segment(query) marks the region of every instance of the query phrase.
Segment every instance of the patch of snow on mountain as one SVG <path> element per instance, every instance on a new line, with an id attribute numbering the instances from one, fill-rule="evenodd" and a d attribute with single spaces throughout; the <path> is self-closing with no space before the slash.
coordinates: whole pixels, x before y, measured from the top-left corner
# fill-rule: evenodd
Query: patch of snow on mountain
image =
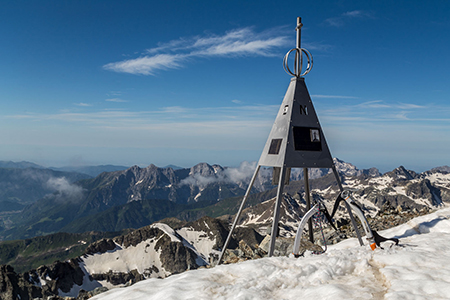
<path id="1" fill-rule="evenodd" d="M 403 186 L 397 186 L 393 187 L 390 188 L 394 189 L 387 194 L 391 195 L 398 195 L 396 194 L 407 196 L 405 189 Z"/>
<path id="2" fill-rule="evenodd" d="M 200 191 L 194 198 L 195 201 L 198 201 L 199 198 L 202 194 Z"/>
<path id="3" fill-rule="evenodd" d="M 147 279 L 127 288 L 117 288 L 91 298 L 97 300 L 119 299 L 123 300 L 184 299 L 288 299 L 331 299 L 448 299 L 450 283 L 450 264 L 446 263 L 450 260 L 450 209 L 446 208 L 429 215 L 416 218 L 403 225 L 381 232 L 383 236 L 400 238 L 400 246 L 390 247 L 386 244 L 384 250 L 378 248 L 373 252 L 367 245 L 359 246 L 356 239 L 350 239 L 329 247 L 325 254 L 316 256 L 309 253 L 299 258 L 278 257 L 266 258 L 233 264 L 217 266 L 211 269 L 201 269 L 189 271 L 163 279 Z"/>
<path id="4" fill-rule="evenodd" d="M 321 195 L 321 196 L 329 194 L 331 192 L 332 188 L 333 187 L 329 186 L 325 189 L 312 189 L 311 192 L 314 193 Z"/>
<path id="5" fill-rule="evenodd" d="M 205 226 L 209 229 L 210 229 L 210 227 L 206 221 L 203 221 Z"/>
<path id="6" fill-rule="evenodd" d="M 208 263 L 209 259 L 209 254 L 211 253 L 220 254 L 220 252 L 216 250 L 213 250 L 214 245 L 216 245 L 216 239 L 210 239 L 207 233 L 202 231 L 196 231 L 192 228 L 183 227 L 176 232 L 187 241 L 191 245 L 185 245 L 191 248 L 198 254 L 203 258 L 203 261 L 196 261 L 198 265 L 204 265 Z"/>
<path id="7" fill-rule="evenodd" d="M 151 226 L 152 227 L 157 228 L 161 230 L 167 235 L 170 237 L 172 242 L 180 242 L 180 240 L 177 236 L 176 232 L 169 226 L 167 224 L 161 223 L 156 223 Z"/>
<path id="8" fill-rule="evenodd" d="M 367 199 L 367 195 L 365 195 L 358 197 L 354 197 L 354 200 L 364 209 L 364 213 L 368 216 L 374 217 L 377 213 L 379 209 L 375 204 L 368 200 Z"/>
<path id="9" fill-rule="evenodd" d="M 221 171 L 223 170 L 223 168 L 217 165 L 213 165 L 212 167 L 214 171 L 215 175 L 216 174 Z"/>
<path id="10" fill-rule="evenodd" d="M 159 259 L 161 248 L 157 252 L 154 247 L 158 240 L 153 238 L 141 242 L 135 246 L 130 246 L 126 248 L 116 247 L 116 249 L 102 254 L 98 253 L 93 255 L 89 255 L 82 259 L 82 263 L 89 274 L 96 274 L 107 273 L 111 270 L 118 272 L 129 272 L 136 269 L 139 273 L 143 274 L 145 270 L 145 266 L 154 266 L 160 270 L 158 274 L 152 272 L 152 276 L 159 276 L 164 277 L 171 274 L 163 269 L 161 265 L 161 260 Z"/>
<path id="11" fill-rule="evenodd" d="M 251 224 L 256 224 L 260 223 L 260 222 L 259 218 L 260 220 L 261 215 L 253 214 L 254 213 L 249 213 L 246 215 L 248 219 L 245 223 L 245 226 L 247 226 Z"/>
<path id="12" fill-rule="evenodd" d="M 376 189 L 381 190 L 385 189 L 390 186 L 388 185 L 394 180 L 392 177 L 387 176 L 383 176 L 379 177 L 369 178 L 369 183 L 373 185 Z"/>
<path id="13" fill-rule="evenodd" d="M 438 187 L 449 188 L 450 188 L 450 173 L 446 174 L 445 174 L 437 172 L 436 173 L 428 174 L 426 175 L 426 179 L 427 179 L 434 185 Z"/>
<path id="14" fill-rule="evenodd" d="M 339 170 L 339 172 L 344 174 L 353 176 L 357 175 L 359 170 L 353 165 L 349 163 L 347 163 L 336 158 L 333 159 L 337 170 Z"/>
<path id="15" fill-rule="evenodd" d="M 47 284 L 47 280 L 44 279 L 39 276 L 39 285 L 37 285 L 41 287 L 46 285 Z"/>
<path id="16" fill-rule="evenodd" d="M 356 179 L 350 179 L 350 177 L 346 177 L 344 182 L 343 185 L 346 188 L 354 189 L 358 190 L 363 189 L 369 187 L 369 185 L 366 185 L 362 184 L 360 180 Z"/>

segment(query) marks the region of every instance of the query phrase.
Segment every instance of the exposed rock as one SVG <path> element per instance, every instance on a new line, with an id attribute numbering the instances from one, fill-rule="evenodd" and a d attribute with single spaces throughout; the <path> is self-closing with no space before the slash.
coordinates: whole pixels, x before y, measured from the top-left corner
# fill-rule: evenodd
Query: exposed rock
<path id="1" fill-rule="evenodd" d="M 164 234 L 164 232 L 158 228 L 149 225 L 133 231 L 130 233 L 126 235 L 121 236 L 114 238 L 114 240 L 117 244 L 122 245 L 126 248 L 130 246 L 135 246 L 141 242 L 152 238 L 158 238 Z"/>
<path id="2" fill-rule="evenodd" d="M 4 300 L 15 299 L 27 300 L 31 299 L 40 298 L 47 294 L 43 293 L 41 289 L 28 280 L 27 276 L 23 276 L 14 272 L 14 270 L 11 266 L 7 265 L 2 265 L 0 268 L 0 299 Z"/>
<path id="3" fill-rule="evenodd" d="M 302 196 L 298 192 L 296 197 L 291 197 L 288 193 L 284 193 L 282 198 L 280 212 L 280 224 L 283 224 L 279 227 L 281 236 L 292 236 L 292 234 L 295 230 L 292 226 L 299 221 L 306 211 L 306 204 Z M 269 200 L 257 205 L 244 209 L 241 216 L 238 224 L 242 226 L 247 226 L 255 228 L 260 234 L 266 234 L 268 226 L 271 226 L 273 218 L 273 214 L 276 198 L 273 198 Z"/>
<path id="4" fill-rule="evenodd" d="M 162 223 L 163 223 L 167 225 L 173 229 L 176 230 L 183 227 L 188 223 L 185 221 L 180 220 L 174 217 L 170 217 L 172 218 L 166 218 L 157 222 Z"/>
<path id="5" fill-rule="evenodd" d="M 86 254 L 104 253 L 110 250 L 114 250 L 116 247 L 116 245 L 112 239 L 106 239 L 104 238 L 89 245 L 85 251 Z"/>
<path id="6" fill-rule="evenodd" d="M 163 235 L 158 241 L 155 247 L 156 250 L 161 250 L 161 254 L 160 256 L 161 262 L 165 269 L 172 274 L 175 274 L 183 272 L 187 270 L 194 269 L 198 268 L 199 266 L 196 262 L 197 255 L 189 248 L 184 246 L 181 242 L 172 242 L 170 238 L 166 235 Z"/>
<path id="7" fill-rule="evenodd" d="M 238 227 L 235 229 L 234 240 L 237 241 L 239 244 L 242 240 L 244 242 L 253 250 L 257 249 L 259 245 L 262 241 L 264 237 L 252 228 L 244 227 Z"/>
<path id="8" fill-rule="evenodd" d="M 140 274 L 137 270 L 133 270 L 127 273 L 111 271 L 105 274 L 93 274 L 91 275 L 94 280 L 100 281 L 105 280 L 114 285 L 127 284 L 133 284 L 137 282 L 145 279 L 144 275 Z"/>
<path id="9" fill-rule="evenodd" d="M 98 287 L 91 291 L 87 291 L 83 290 L 80 291 L 78 297 L 75 299 L 80 300 L 85 300 L 89 299 L 94 296 L 104 292 L 108 291 L 108 288 L 104 287 Z"/>
<path id="10" fill-rule="evenodd" d="M 44 293 L 49 294 L 58 295 L 58 289 L 65 293 L 69 293 L 74 284 L 79 285 L 83 284 L 84 273 L 78 264 L 78 260 L 70 260 L 66 262 L 60 262 L 58 261 L 48 266 L 42 266 L 34 270 L 32 270 L 28 273 L 36 273 L 40 278 L 45 280 L 46 284 L 42 286 Z"/>
<path id="11" fill-rule="evenodd" d="M 445 166 L 437 167 L 430 170 L 430 171 L 434 172 L 438 171 L 436 172 L 446 173 L 450 173 L 450 167 L 446 165 Z"/>
<path id="12" fill-rule="evenodd" d="M 226 227 L 227 223 L 223 222 L 218 219 L 213 218 L 205 216 L 195 221 L 187 223 L 184 227 L 186 228 L 190 228 L 195 231 L 204 232 L 211 240 L 215 238 L 216 242 L 212 249 L 218 250 L 223 245 L 228 235 L 228 230 Z M 229 247 L 235 248 L 237 247 L 237 243 L 234 239 Z"/>
<path id="13" fill-rule="evenodd" d="M 417 177 L 417 173 L 414 173 L 416 172 L 410 170 L 406 170 L 403 166 L 400 166 L 392 171 L 385 174 L 386 175 L 391 177 L 397 180 L 409 180 L 413 179 Z"/>

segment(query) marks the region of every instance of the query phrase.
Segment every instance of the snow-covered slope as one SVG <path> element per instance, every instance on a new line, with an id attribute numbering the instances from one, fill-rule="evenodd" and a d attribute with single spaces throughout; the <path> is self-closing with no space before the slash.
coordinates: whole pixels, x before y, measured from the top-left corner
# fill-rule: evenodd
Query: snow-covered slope
<path id="1" fill-rule="evenodd" d="M 81 259 L 81 263 L 89 274 L 104 274 L 110 271 L 117 273 L 127 273 L 136 270 L 139 274 L 143 274 L 147 277 L 163 278 L 171 274 L 174 270 L 168 269 L 164 262 L 164 251 L 167 251 L 165 244 L 170 243 L 181 244 L 192 251 L 194 255 L 195 265 L 191 261 L 192 267 L 207 265 L 207 263 L 192 245 L 188 243 L 166 224 L 158 223 L 151 225 L 149 229 L 158 229 L 158 234 L 152 236 L 139 242 L 135 245 L 131 244 L 127 246 L 116 243 L 116 247 L 103 253 L 96 253 L 91 255 L 87 255 Z M 168 241 L 163 242 L 164 238 Z"/>
<path id="2" fill-rule="evenodd" d="M 218 258 L 219 250 L 228 234 L 227 224 L 223 221 L 208 217 L 203 217 L 194 222 L 186 223 L 178 220 L 168 219 L 130 232 L 112 239 L 101 239 L 89 245 L 84 255 L 64 262 L 58 261 L 50 265 L 45 265 L 18 275 L 10 265 L 0 266 L 0 285 L 6 287 L 0 290 L 0 299 L 26 299 L 45 298 L 54 296 L 88 298 L 99 291 L 130 285 L 148 278 L 163 278 L 207 265 Z M 250 228 L 237 228 L 235 237 L 231 239 L 230 248 L 242 247 L 249 253 L 257 248 L 263 237 Z M 251 254 L 249 258 L 262 257 Z"/>
<path id="3" fill-rule="evenodd" d="M 449 299 L 450 289 L 450 265 L 446 262 L 450 261 L 450 208 L 445 208 L 431 214 L 413 219 L 407 223 L 383 232 L 387 236 L 395 236 L 400 238 L 400 246 L 372 251 L 368 246 L 358 246 L 357 240 L 351 239 L 330 247 L 325 254 L 318 256 L 307 254 L 299 259 L 283 257 L 264 258 L 235 264 L 218 266 L 211 269 L 203 269 L 190 271 L 161 280 L 149 278 L 130 287 L 114 289 L 91 298 L 97 300 L 121 299 L 123 300 L 148 299 L 313 299 Z"/>
<path id="4" fill-rule="evenodd" d="M 155 224 L 133 231 L 126 235 L 111 239 L 103 239 L 90 245 L 86 251 L 86 254 L 76 259 L 65 262 L 59 262 L 48 267 L 44 266 L 26 273 L 30 283 L 42 289 L 42 294 L 47 295 L 55 294 L 60 296 L 77 297 L 81 290 L 90 291 L 98 287 L 112 288 L 129 284 L 148 278 L 161 278 L 207 265 L 206 256 L 198 251 L 195 246 L 198 246 L 201 251 L 207 252 L 212 250 L 206 246 L 209 239 L 205 238 L 197 243 L 191 243 L 166 224 L 160 223 Z"/>

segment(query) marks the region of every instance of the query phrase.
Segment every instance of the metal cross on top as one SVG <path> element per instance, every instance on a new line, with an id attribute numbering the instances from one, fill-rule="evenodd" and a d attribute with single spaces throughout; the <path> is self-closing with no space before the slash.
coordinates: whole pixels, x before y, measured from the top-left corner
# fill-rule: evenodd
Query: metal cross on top
<path id="1" fill-rule="evenodd" d="M 280 207 L 284 185 L 289 182 L 291 168 L 303 168 L 304 176 L 307 211 L 311 208 L 308 172 L 308 168 L 331 168 L 335 176 L 340 189 L 343 189 L 330 152 L 303 77 L 310 72 L 313 62 L 311 54 L 305 49 L 301 48 L 301 31 L 302 25 L 300 16 L 297 20 L 297 47 L 289 51 L 284 58 L 283 65 L 287 73 L 293 76 L 290 83 L 266 143 L 259 160 L 258 165 L 243 199 L 219 258 L 218 264 L 220 264 L 244 206 L 261 166 L 274 167 L 273 180 L 278 186 L 271 233 L 271 239 L 268 256 L 273 256 L 280 214 Z M 346 207 L 351 219 L 361 245 L 363 244 L 351 211 L 349 207 Z M 289 54 L 295 52 L 293 72 L 288 65 Z M 307 59 L 306 69 L 302 74 L 303 60 L 303 53 Z M 311 221 L 309 227 L 310 240 L 314 241 Z"/>

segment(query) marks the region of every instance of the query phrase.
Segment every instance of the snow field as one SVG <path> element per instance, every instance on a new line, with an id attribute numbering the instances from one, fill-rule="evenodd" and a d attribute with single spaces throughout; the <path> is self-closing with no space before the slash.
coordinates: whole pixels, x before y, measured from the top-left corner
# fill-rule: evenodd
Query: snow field
<path id="1" fill-rule="evenodd" d="M 280 257 L 266 258 L 234 264 L 217 266 L 210 269 L 202 269 L 189 271 L 163 279 L 148 279 L 126 288 L 117 288 L 91 298 L 97 300 L 120 299 L 124 300 L 145 299 L 297 299 L 422 299 L 450 299 L 450 214 L 450 208 L 444 208 L 434 213 L 414 219 L 405 224 L 382 232 L 383 236 L 400 238 L 400 246 L 390 248 L 388 242 L 385 249 L 370 250 L 369 246 L 359 246 L 356 239 L 350 239 L 329 247 L 327 253 L 317 256 L 308 253 L 302 258 Z"/>
<path id="2" fill-rule="evenodd" d="M 192 228 L 181 228 L 176 232 L 188 242 L 183 244 L 192 249 L 202 257 L 204 261 L 197 261 L 197 265 L 204 265 L 208 263 L 209 259 L 209 254 L 211 253 L 220 254 L 220 252 L 216 250 L 213 250 L 213 248 L 216 243 L 216 239 L 205 238 L 209 235 L 205 232 L 201 231 L 196 231 Z"/>
<path id="3" fill-rule="evenodd" d="M 154 246 L 158 241 L 154 239 L 150 239 L 140 243 L 135 246 L 130 246 L 124 249 L 117 245 L 116 249 L 100 254 L 96 254 L 85 257 L 80 265 L 83 265 L 90 274 L 95 274 L 108 273 L 111 269 L 115 272 L 129 272 L 136 269 L 139 273 L 144 274 L 146 267 L 155 266 L 160 272 L 151 274 L 152 277 L 165 277 L 171 273 L 165 271 L 161 266 L 160 260 L 159 258 L 161 250 L 155 251 Z"/>

